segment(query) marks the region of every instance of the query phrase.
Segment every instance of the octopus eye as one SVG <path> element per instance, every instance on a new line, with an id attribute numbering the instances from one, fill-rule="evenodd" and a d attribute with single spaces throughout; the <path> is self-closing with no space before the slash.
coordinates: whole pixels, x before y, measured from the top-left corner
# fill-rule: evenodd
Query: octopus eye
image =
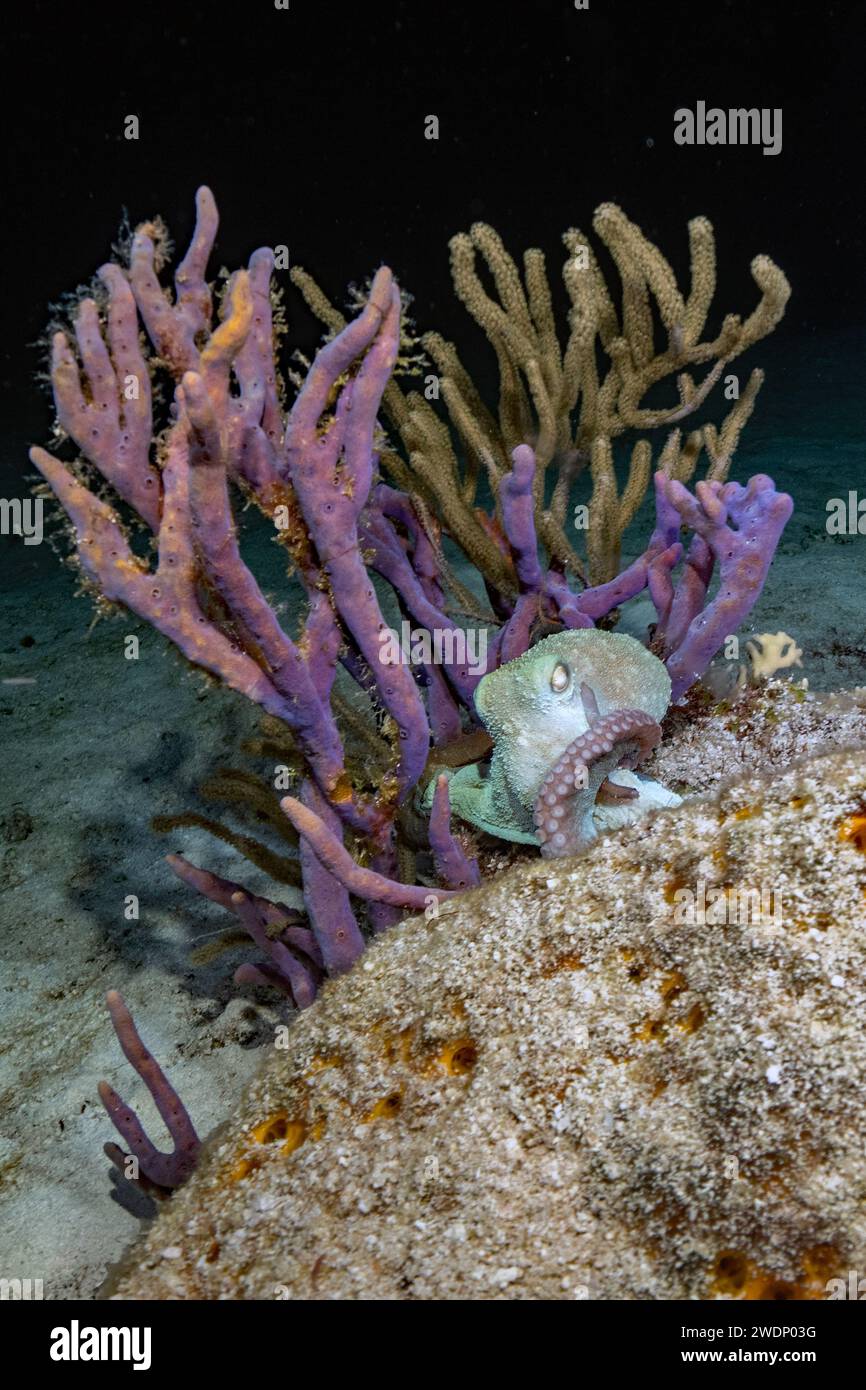
<path id="1" fill-rule="evenodd" d="M 550 685 L 552 690 L 557 693 L 563 692 L 569 685 L 571 678 L 571 672 L 567 665 L 560 663 L 555 667 L 550 679 Z"/>

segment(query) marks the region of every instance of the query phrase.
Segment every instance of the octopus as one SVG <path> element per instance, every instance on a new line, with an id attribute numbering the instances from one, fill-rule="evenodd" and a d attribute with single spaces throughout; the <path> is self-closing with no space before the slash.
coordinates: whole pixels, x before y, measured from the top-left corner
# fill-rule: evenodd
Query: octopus
<path id="1" fill-rule="evenodd" d="M 492 758 L 448 772 L 451 810 L 464 821 L 502 840 L 539 846 L 543 857 L 559 857 L 579 853 L 603 831 L 631 822 L 652 808 L 680 805 L 680 796 L 635 771 L 661 740 L 660 722 L 670 702 L 671 682 L 664 664 L 632 637 L 594 629 L 563 631 L 543 639 L 519 657 L 483 677 L 474 693 L 477 713 L 493 744 Z"/>

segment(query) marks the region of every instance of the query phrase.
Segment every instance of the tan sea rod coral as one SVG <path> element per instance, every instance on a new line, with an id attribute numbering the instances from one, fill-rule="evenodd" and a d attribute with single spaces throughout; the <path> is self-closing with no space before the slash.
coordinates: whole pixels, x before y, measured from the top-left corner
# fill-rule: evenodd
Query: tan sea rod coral
<path id="1" fill-rule="evenodd" d="M 350 974 L 329 983 L 316 1003 L 295 1022 L 190 1182 L 172 1198 L 111 1285 L 116 1296 L 144 1298 L 616 1298 L 824 1298 L 829 1280 L 866 1265 L 866 1158 L 863 1111 L 866 1077 L 866 772 L 860 757 L 841 752 L 802 763 L 769 781 L 751 777 L 602 839 L 580 859 L 529 863 L 382 936 Z"/>
<path id="2" fill-rule="evenodd" d="M 764 374 L 756 368 L 736 395 L 721 428 L 695 419 L 730 362 L 774 330 L 784 313 L 791 290 L 783 271 L 766 255 L 755 256 L 750 269 L 761 298 L 746 319 L 729 313 L 714 336 L 703 337 L 716 286 L 716 248 L 712 224 L 703 216 L 689 221 L 690 288 L 682 294 L 668 260 L 616 204 L 604 203 L 594 213 L 593 230 L 615 268 L 620 286 L 612 291 L 587 235 L 573 227 L 562 235 L 566 256 L 561 275 L 569 298 L 568 333 L 563 346 L 557 328 L 544 253 L 533 247 L 523 253 L 523 276 L 494 228 L 479 222 L 449 242 L 455 292 L 487 336 L 496 354 L 500 382 L 498 411 L 490 411 L 452 344 L 433 331 L 420 340 L 434 363 L 452 431 L 443 422 L 424 392 L 405 393 L 393 379 L 384 393 L 383 407 L 403 450 L 383 449 L 382 463 L 420 511 L 426 504 L 493 587 L 508 594 L 516 583 L 485 517 L 474 509 L 484 473 L 496 502 L 515 446 L 532 441 L 537 464 L 534 483 L 536 532 L 552 560 L 574 575 L 586 578 L 584 561 L 575 548 L 569 510 L 574 481 L 589 464 L 593 483 L 586 528 L 589 583 L 606 583 L 619 572 L 621 538 L 645 496 L 653 468 L 650 432 L 666 431 L 654 468 L 683 483 L 690 481 L 705 450 L 707 480 L 725 481 L 742 431 L 751 414 Z M 290 274 L 314 311 L 334 334 L 346 323 L 307 272 L 298 266 Z M 614 465 L 613 441 L 624 435 L 633 439 L 626 479 L 620 490 Z M 676 400 L 663 406 L 653 391 L 676 381 Z M 680 427 L 688 419 L 694 426 L 684 438 Z"/>

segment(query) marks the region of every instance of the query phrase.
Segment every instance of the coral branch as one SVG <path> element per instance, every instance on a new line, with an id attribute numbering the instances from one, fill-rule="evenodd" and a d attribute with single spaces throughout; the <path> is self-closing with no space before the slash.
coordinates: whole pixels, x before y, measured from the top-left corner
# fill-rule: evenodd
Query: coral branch
<path id="1" fill-rule="evenodd" d="M 638 439 L 622 495 L 612 466 L 611 443 L 623 432 L 664 429 L 698 413 L 729 362 L 774 329 L 783 314 L 791 290 L 783 273 L 768 257 L 756 257 L 750 270 L 762 297 L 747 319 L 728 314 L 716 339 L 701 339 L 717 284 L 714 231 L 705 217 L 690 221 L 691 283 L 688 295 L 680 291 L 671 265 L 618 206 L 608 203 L 597 208 L 592 227 L 612 257 L 621 280 L 621 306 L 616 303 L 587 236 L 573 227 L 562 237 L 567 253 L 562 275 L 571 303 L 567 342 L 559 343 L 544 257 L 537 248 L 525 252 L 523 274 L 492 227 L 478 222 L 449 243 L 455 292 L 494 346 L 500 373 L 499 410 L 495 414 L 485 406 L 454 346 L 436 333 L 425 333 L 422 344 L 435 363 L 456 442 L 426 399 L 389 383 L 383 406 L 404 446 L 405 457 L 388 452 L 388 470 L 404 491 L 421 495 L 493 589 L 511 599 L 519 581 L 475 506 L 480 465 L 499 494 L 513 448 L 532 443 L 539 463 L 533 490 L 534 527 L 540 542 L 565 572 L 583 578 L 583 567 L 564 529 L 572 482 L 589 461 L 594 482 L 588 545 L 591 583 L 606 583 L 617 575 L 621 537 L 643 498 L 651 473 L 651 445 Z M 721 429 L 696 430 L 683 444 L 676 429 L 662 451 L 666 472 L 684 482 L 691 478 L 705 444 L 709 460 L 708 477 L 723 481 L 762 379 L 755 373 Z M 332 329 L 342 319 L 304 270 L 295 268 L 292 276 L 315 313 Z M 677 401 L 658 409 L 642 404 L 653 386 L 675 380 Z M 559 473 L 547 506 L 546 471 L 555 463 Z M 484 261 L 496 294 L 491 294 L 475 262 Z M 706 367 L 697 385 L 689 371 Z"/>

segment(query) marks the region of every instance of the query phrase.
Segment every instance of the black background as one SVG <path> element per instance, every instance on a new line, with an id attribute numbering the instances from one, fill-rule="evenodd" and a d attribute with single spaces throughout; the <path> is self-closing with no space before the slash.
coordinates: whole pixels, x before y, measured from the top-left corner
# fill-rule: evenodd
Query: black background
<path id="1" fill-rule="evenodd" d="M 268 0 L 222 5 L 72 5 L 40 2 L 6 14 L 3 68 L 6 171 L 2 378 L 8 462 L 48 435 L 49 403 L 33 380 L 49 303 L 87 279 L 109 252 L 125 207 L 132 223 L 161 211 L 182 249 L 190 229 L 196 185 L 210 183 L 222 213 L 214 268 L 237 265 L 258 245 L 283 243 L 342 304 L 346 285 L 387 261 L 414 296 L 417 323 L 456 337 L 471 368 L 479 336 L 452 294 L 446 240 L 478 218 L 493 222 L 514 252 L 538 243 L 558 268 L 561 232 L 572 224 L 588 230 L 598 202 L 616 200 L 684 273 L 687 267 L 685 221 L 698 212 L 711 217 L 719 239 L 719 295 L 709 327 L 715 332 L 723 312 L 750 310 L 757 296 L 747 270 L 752 255 L 765 251 L 785 267 L 795 291 L 782 332 L 803 334 L 864 321 L 864 110 L 866 22 L 861 3 L 799 5 L 753 0 L 682 4 L 669 0 L 592 0 L 586 12 L 567 0 L 522 4 L 387 1 L 350 5 L 294 0 L 281 12 Z M 782 107 L 784 148 L 776 157 L 752 147 L 679 147 L 673 142 L 674 110 L 700 101 L 719 106 Z M 291 341 L 310 347 L 319 331 L 290 289 Z M 124 117 L 140 117 L 140 140 L 124 139 Z M 424 117 L 439 116 L 440 140 L 424 139 Z"/>

